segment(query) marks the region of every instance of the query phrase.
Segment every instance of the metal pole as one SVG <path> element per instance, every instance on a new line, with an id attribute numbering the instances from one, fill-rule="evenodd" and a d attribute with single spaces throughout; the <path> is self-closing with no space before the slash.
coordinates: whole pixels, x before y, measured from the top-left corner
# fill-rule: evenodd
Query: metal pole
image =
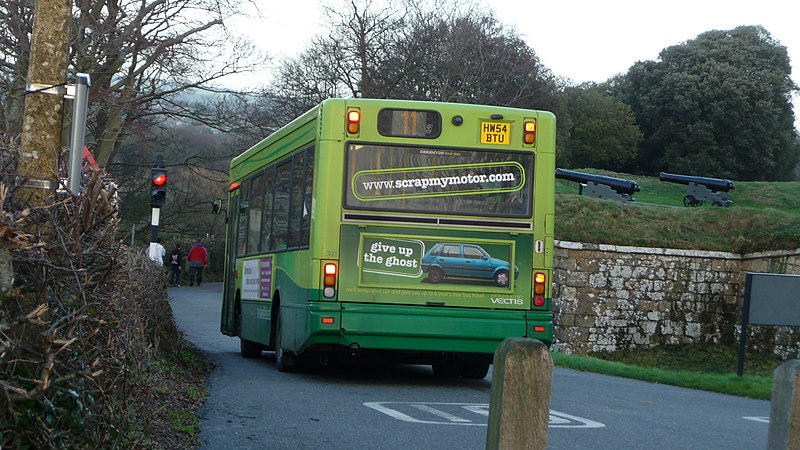
<path id="1" fill-rule="evenodd" d="M 76 76 L 75 86 L 70 145 L 69 189 L 75 195 L 79 194 L 82 175 L 81 170 L 82 152 L 83 154 L 85 128 L 88 98 L 88 89 L 91 84 L 89 74 L 79 73 Z"/>
<path id="2" fill-rule="evenodd" d="M 151 230 L 151 234 L 149 250 L 149 255 L 151 259 L 156 259 L 156 253 L 158 234 L 158 230 L 160 218 L 160 207 L 152 207 Z M 154 168 L 164 168 L 164 155 L 160 153 L 155 156 Z"/>
<path id="3" fill-rule="evenodd" d="M 155 260 L 158 256 L 160 259 L 160 255 L 156 254 L 157 243 L 158 233 L 158 228 L 160 217 L 160 208 L 152 208 L 151 229 L 151 236 L 149 250 L 149 258 Z"/>

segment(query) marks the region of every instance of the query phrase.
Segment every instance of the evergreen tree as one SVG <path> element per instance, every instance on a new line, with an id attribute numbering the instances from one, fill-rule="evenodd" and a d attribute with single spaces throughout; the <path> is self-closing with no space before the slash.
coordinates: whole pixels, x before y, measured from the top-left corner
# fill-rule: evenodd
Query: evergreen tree
<path id="1" fill-rule="evenodd" d="M 658 61 L 636 62 L 627 73 L 613 83 L 622 99 L 631 105 L 644 135 L 636 162 L 636 171 L 653 175 L 662 171 L 747 180 L 790 180 L 800 154 L 791 101 L 792 94 L 798 89 L 790 78 L 791 68 L 787 50 L 761 26 L 743 26 L 732 30 L 706 32 L 682 44 L 666 48 L 660 53 Z"/>

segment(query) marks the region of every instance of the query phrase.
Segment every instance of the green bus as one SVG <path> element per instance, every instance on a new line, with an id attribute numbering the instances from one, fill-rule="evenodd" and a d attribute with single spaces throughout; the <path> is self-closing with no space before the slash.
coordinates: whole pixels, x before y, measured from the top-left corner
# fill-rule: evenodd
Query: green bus
<path id="1" fill-rule="evenodd" d="M 436 376 L 484 378 L 498 344 L 507 337 L 531 337 L 550 345 L 553 337 L 552 284 L 554 225 L 555 116 L 549 112 L 502 107 L 415 101 L 368 99 L 328 99 L 231 160 L 221 332 L 239 338 L 243 357 L 259 357 L 264 350 L 273 350 L 279 371 L 294 370 L 305 362 L 322 364 L 343 359 L 377 357 L 399 362 L 431 365 Z"/>

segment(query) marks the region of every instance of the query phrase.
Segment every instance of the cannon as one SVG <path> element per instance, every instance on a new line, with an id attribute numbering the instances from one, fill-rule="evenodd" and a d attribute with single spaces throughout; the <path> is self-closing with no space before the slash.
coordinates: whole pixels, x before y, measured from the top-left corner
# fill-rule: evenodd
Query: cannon
<path id="1" fill-rule="evenodd" d="M 597 198 L 605 198 L 623 201 L 634 201 L 633 194 L 640 191 L 640 187 L 636 181 L 600 175 L 589 174 L 557 168 L 555 172 L 556 178 L 562 179 L 579 183 L 580 185 L 579 194 Z"/>
<path id="2" fill-rule="evenodd" d="M 687 191 L 683 200 L 684 206 L 697 207 L 708 201 L 714 206 L 729 207 L 734 204 L 728 197 L 727 193 L 735 188 L 734 184 L 731 180 L 705 177 L 699 177 L 661 172 L 658 180 L 687 185 Z"/>

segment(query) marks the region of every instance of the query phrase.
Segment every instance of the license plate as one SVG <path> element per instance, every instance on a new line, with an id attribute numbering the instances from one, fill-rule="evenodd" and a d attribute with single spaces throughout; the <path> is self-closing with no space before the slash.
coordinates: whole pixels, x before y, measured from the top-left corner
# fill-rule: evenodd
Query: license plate
<path id="1" fill-rule="evenodd" d="M 510 145 L 510 124 L 499 122 L 480 122 L 480 144 L 506 145 Z"/>

